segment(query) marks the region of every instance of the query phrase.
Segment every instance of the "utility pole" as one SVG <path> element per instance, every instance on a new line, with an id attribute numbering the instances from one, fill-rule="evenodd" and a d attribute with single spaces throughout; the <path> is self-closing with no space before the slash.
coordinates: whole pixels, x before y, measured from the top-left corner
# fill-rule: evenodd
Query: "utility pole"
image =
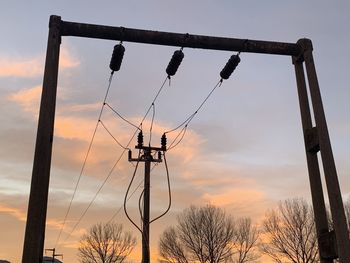
<path id="1" fill-rule="evenodd" d="M 56 262 L 55 261 L 55 257 L 57 257 L 57 256 L 62 258 L 63 260 L 63 254 L 56 254 L 55 251 L 56 251 L 55 248 L 51 248 L 53 249 L 45 249 L 45 254 L 47 250 L 48 251 L 52 251 L 52 263 Z"/>
<path id="2" fill-rule="evenodd" d="M 50 173 L 55 111 L 59 56 L 61 37 L 70 36 L 159 45 L 216 50 L 220 50 L 292 56 L 295 68 L 302 119 L 304 138 L 312 197 L 315 213 L 320 255 L 322 263 L 330 262 L 334 259 L 339 257 L 339 263 L 350 263 L 350 241 L 338 178 L 333 155 L 312 52 L 314 50 L 310 39 L 301 39 L 296 43 L 290 43 L 247 39 L 227 38 L 146 30 L 62 21 L 60 16 L 51 16 L 41 102 L 30 193 L 22 259 L 22 263 L 41 262 L 43 254 L 48 193 Z M 155 162 L 161 162 L 161 152 L 166 149 L 140 145 L 136 147 L 142 153 L 142 157 L 132 160 L 130 152 L 129 161 L 145 162 L 145 183 L 143 221 L 143 263 L 149 263 L 149 197 L 150 163 Z M 334 232 L 330 232 L 328 228 L 323 196 L 320 167 L 318 161 L 318 151 L 322 157 L 323 173 L 327 189 L 332 217 L 334 224 Z M 154 159 L 153 153 L 159 152 L 158 159 Z M 305 78 L 304 65 L 306 70 L 307 82 Z M 309 103 L 311 101 L 313 110 L 311 111 Z M 313 126 L 312 119 L 314 119 L 315 126 Z"/>
<path id="3" fill-rule="evenodd" d="M 151 163 L 155 162 L 159 163 L 162 162 L 161 153 L 166 151 L 166 139 L 163 134 L 162 141 L 162 147 L 143 146 L 143 135 L 141 130 L 138 136 L 138 145 L 134 147 L 141 152 L 138 158 L 132 158 L 132 153 L 130 149 L 129 154 L 129 162 L 145 162 L 144 177 L 143 204 L 142 219 L 142 263 L 150 263 L 150 250 L 149 241 L 150 237 L 149 233 L 150 219 L 150 181 Z M 159 157 L 155 158 L 153 157 L 153 153 L 157 153 Z"/>

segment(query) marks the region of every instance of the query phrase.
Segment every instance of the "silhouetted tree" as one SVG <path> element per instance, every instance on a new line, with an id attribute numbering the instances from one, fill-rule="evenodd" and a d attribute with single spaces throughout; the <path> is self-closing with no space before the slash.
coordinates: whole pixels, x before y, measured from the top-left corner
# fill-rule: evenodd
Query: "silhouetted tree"
<path id="1" fill-rule="evenodd" d="M 291 199 L 280 203 L 277 209 L 274 209 L 267 213 L 263 222 L 264 238 L 265 243 L 262 244 L 262 252 L 271 257 L 276 262 L 280 263 L 284 262 L 303 263 L 309 263 L 318 262 L 318 257 L 317 240 L 312 207 L 302 199 Z"/>
<path id="2" fill-rule="evenodd" d="M 259 231 L 256 225 L 253 225 L 250 218 L 241 218 L 236 221 L 235 228 L 235 234 L 234 241 L 233 245 L 235 254 L 234 258 L 234 262 L 239 263 L 251 262 L 259 258 L 260 255 L 256 249 L 258 243 L 259 235 Z"/>
<path id="3" fill-rule="evenodd" d="M 80 241 L 79 252 L 80 261 L 83 263 L 118 263 L 123 262 L 126 258 L 132 251 L 136 244 L 136 239 L 128 232 L 124 232 L 122 224 L 110 223 L 104 224 L 100 223 L 92 226 L 87 234 L 83 235 Z"/>
<path id="4" fill-rule="evenodd" d="M 225 213 L 223 209 L 210 205 L 199 207 L 192 206 L 181 213 L 178 217 L 178 223 L 176 227 L 169 227 L 163 233 L 160 239 L 159 247 L 161 258 L 161 262 L 180 263 L 196 262 L 207 263 L 232 262 L 232 257 L 234 253 L 240 251 L 240 255 L 237 262 L 247 262 L 251 259 L 250 254 L 257 241 L 258 232 L 256 228 L 252 226 L 250 220 L 246 219 L 239 221 L 238 226 L 246 228 L 244 229 L 236 229 L 234 219 Z"/>

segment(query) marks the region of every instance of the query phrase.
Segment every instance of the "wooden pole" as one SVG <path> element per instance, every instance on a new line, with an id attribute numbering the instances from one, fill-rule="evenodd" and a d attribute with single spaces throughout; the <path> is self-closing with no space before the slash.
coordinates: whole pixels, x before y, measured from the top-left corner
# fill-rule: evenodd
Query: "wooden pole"
<path id="1" fill-rule="evenodd" d="M 303 49 L 303 52 L 311 97 L 319 140 L 322 162 L 328 194 L 330 206 L 334 227 L 337 242 L 338 252 L 340 263 L 350 263 L 350 242 L 343 203 L 335 164 L 330 141 L 325 115 L 320 91 L 315 67 L 312 53 L 313 49 L 311 40 L 307 39 L 303 39 L 298 41 Z"/>
<path id="2" fill-rule="evenodd" d="M 152 159 L 151 150 L 145 149 L 144 152 L 145 165 L 144 186 L 144 196 L 143 203 L 144 201 L 143 216 L 142 241 L 142 263 L 150 263 L 150 253 L 149 236 L 150 214 L 150 167 Z"/>
<path id="3" fill-rule="evenodd" d="M 315 222 L 318 240 L 320 244 L 320 237 L 329 232 L 327 216 L 322 187 L 319 165 L 317 156 L 318 146 L 317 139 L 311 137 L 316 134 L 312 132 L 313 128 L 308 97 L 306 86 L 303 64 L 303 58 L 299 57 L 293 57 L 293 63 L 295 68 L 296 78 L 300 109 L 303 131 L 309 177 Z M 327 251 L 322 251 L 323 247 L 319 245 L 319 254 L 321 259 L 320 263 L 331 263 L 334 261 L 330 259 L 322 259 L 321 256 L 327 254 Z"/>
<path id="4" fill-rule="evenodd" d="M 24 244 L 23 250 L 22 263 L 41 263 L 43 256 L 46 217 L 50 172 L 52 148 L 54 125 L 57 84 L 60 43 L 60 32 L 61 18 L 57 16 L 50 17 L 48 42 L 42 92 L 38 126 L 35 150 L 30 193 L 26 225 Z"/>
<path id="5" fill-rule="evenodd" d="M 292 55 L 297 56 L 300 52 L 300 48 L 298 44 L 271 41 L 267 41 L 244 39 L 217 37 L 197 35 L 155 31 L 118 27 L 80 23 L 62 21 L 61 27 L 62 29 L 62 36 L 72 36 L 112 40 L 161 45 L 195 48 L 231 51 L 239 51 L 251 53 L 259 53 L 285 55 Z"/>

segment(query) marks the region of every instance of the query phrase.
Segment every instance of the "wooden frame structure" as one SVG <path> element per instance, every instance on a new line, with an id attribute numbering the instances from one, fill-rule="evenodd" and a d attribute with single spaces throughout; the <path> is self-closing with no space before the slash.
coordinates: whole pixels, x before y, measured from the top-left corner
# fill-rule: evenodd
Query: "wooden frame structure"
<path id="1" fill-rule="evenodd" d="M 23 263 L 42 263 L 47 206 L 51 161 L 56 99 L 58 69 L 61 37 L 70 36 L 152 44 L 193 48 L 272 54 L 291 56 L 295 69 L 306 154 L 311 192 L 314 211 L 321 263 L 331 263 L 335 257 L 339 256 L 340 263 L 350 263 L 350 241 L 342 199 L 323 106 L 312 53 L 313 49 L 311 39 L 301 39 L 296 43 L 288 43 L 216 37 L 153 31 L 78 23 L 62 21 L 60 16 L 50 16 L 49 32 L 41 101 L 32 176 L 22 260 Z M 321 180 L 321 175 L 317 156 L 320 151 L 334 227 L 334 232 L 329 231 Z M 312 117 L 309 103 L 308 92 L 310 95 L 313 111 Z M 306 69 L 306 79 L 304 69 Z"/>

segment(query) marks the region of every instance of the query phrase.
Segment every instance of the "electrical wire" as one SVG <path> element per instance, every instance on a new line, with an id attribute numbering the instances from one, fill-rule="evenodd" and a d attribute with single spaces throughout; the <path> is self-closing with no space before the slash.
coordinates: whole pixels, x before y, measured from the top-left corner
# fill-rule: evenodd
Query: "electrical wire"
<path id="1" fill-rule="evenodd" d="M 132 193 L 129 196 L 127 200 L 128 202 L 131 198 L 140 187 L 143 184 L 144 180 L 143 178 L 138 185 L 139 186 L 136 186 Z M 113 214 L 111 218 L 108 222 L 109 223 L 114 220 L 114 219 L 120 212 L 123 208 L 123 205 L 121 205 L 117 211 Z"/>
<path id="2" fill-rule="evenodd" d="M 174 128 L 164 132 L 166 134 L 171 133 L 183 127 L 179 133 L 170 145 L 171 146 L 167 149 L 169 150 L 172 149 L 178 145 L 182 140 L 183 139 L 186 132 L 188 126 L 193 119 L 198 113 L 210 97 L 216 89 L 218 87 L 224 82 L 222 81 L 224 80 L 220 79 L 217 84 L 216 84 L 205 98 L 194 112 L 188 117 L 180 124 Z M 182 133 L 182 136 L 178 142 L 174 145 L 174 144 L 177 139 Z"/>
<path id="3" fill-rule="evenodd" d="M 74 231 L 81 221 L 83 217 L 84 217 L 88 210 L 96 199 L 97 197 L 97 196 L 104 186 L 114 171 L 117 165 L 120 161 L 127 148 L 130 144 L 133 138 L 135 137 L 137 130 L 136 130 L 134 134 L 129 141 L 126 147 L 122 152 L 120 156 L 119 156 L 114 164 L 110 170 L 107 176 L 102 183 L 91 201 L 82 214 L 72 229 L 69 233 L 64 241 L 64 242 L 67 241 Z"/>
<path id="4" fill-rule="evenodd" d="M 140 130 L 140 128 L 128 120 L 116 111 L 111 105 L 106 102 L 105 105 L 111 110 L 118 116 L 123 120 L 132 126 L 139 130 Z"/>
<path id="5" fill-rule="evenodd" d="M 155 115 L 155 105 L 153 102 L 152 105 L 153 110 L 151 122 L 149 133 L 150 131 L 149 140 L 149 147 L 151 144 L 152 136 L 152 132 L 153 126 Z"/>
<path id="6" fill-rule="evenodd" d="M 167 163 L 165 153 L 163 150 L 164 163 L 165 163 L 167 177 L 168 187 L 168 193 L 169 201 L 168 206 L 165 212 L 164 212 L 160 215 L 150 221 L 150 224 L 155 221 L 159 219 L 168 213 L 169 209 L 170 211 L 172 201 L 171 192 L 170 177 Z"/>
<path id="7" fill-rule="evenodd" d="M 130 150 L 130 148 L 127 148 L 122 145 L 112 134 L 102 121 L 103 120 L 99 120 L 101 124 L 103 127 L 107 132 L 114 140 L 119 146 L 125 150 Z"/>
<path id="8" fill-rule="evenodd" d="M 179 143 L 180 144 L 183 139 L 185 135 L 187 130 L 188 125 L 187 123 L 184 127 L 178 134 L 169 146 L 167 150 L 169 151 L 176 147 Z M 181 134 L 182 134 L 181 138 L 176 142 L 176 141 Z"/>
<path id="9" fill-rule="evenodd" d="M 113 79 L 113 75 L 114 71 L 112 71 L 110 75 L 106 92 L 103 101 L 103 103 L 98 116 L 98 120 L 96 124 L 89 144 L 88 149 L 83 162 L 74 190 L 67 210 L 64 218 L 63 223 L 60 229 L 60 231 L 55 243 L 55 248 L 59 243 L 59 241 L 66 222 L 69 213 L 71 209 L 72 203 L 76 194 L 77 189 L 84 170 L 86 165 L 87 160 L 91 150 L 93 143 L 99 124 L 103 111 L 105 103 L 107 99 L 111 85 Z"/>
<path id="10" fill-rule="evenodd" d="M 168 79 L 169 81 L 169 87 L 170 85 L 170 78 L 167 76 L 162 84 L 160 88 L 156 94 L 151 104 L 147 110 L 140 124 L 141 126 L 143 122 L 147 116 L 152 107 L 152 106 L 155 102 L 157 99 L 159 95 L 163 89 Z"/>
<path id="11" fill-rule="evenodd" d="M 113 172 L 115 168 L 121 159 L 126 150 L 124 149 L 123 151 L 109 172 L 107 176 L 100 187 L 95 195 L 76 223 L 65 239 L 64 242 L 68 240 L 68 239 L 72 234 L 83 218 L 92 204 L 95 200 L 97 196 L 102 189 Z M 136 135 L 138 130 L 142 127 L 143 122 L 147 116 L 152 106 L 152 105 L 156 100 L 163 89 L 167 80 L 169 79 L 167 75 L 161 86 L 157 92 L 150 106 L 147 110 L 139 126 L 135 131 L 125 148 L 129 147 L 130 144 Z M 102 111 L 105 104 L 106 98 L 107 100 L 107 96 L 106 94 L 104 101 L 100 115 L 101 114 L 102 116 Z M 97 125 L 100 124 L 98 120 Z M 112 78 L 110 76 L 110 82 Z M 99 116 L 100 120 L 101 116 Z M 113 76 L 113 71 L 112 74 Z M 108 90 L 109 92 L 109 87 Z"/>
<path id="12" fill-rule="evenodd" d="M 141 155 L 141 150 L 139 150 L 138 159 L 138 160 L 135 167 L 134 172 L 131 179 L 126 192 L 124 199 L 123 208 L 124 206 L 124 211 L 128 219 L 141 233 L 143 232 L 139 226 L 135 223 L 129 215 L 127 211 L 127 209 L 126 205 L 129 191 L 135 177 L 137 170 L 139 162 L 140 162 L 139 159 Z"/>
<path id="13" fill-rule="evenodd" d="M 175 128 L 165 132 L 165 133 L 169 133 L 174 131 L 181 127 L 185 124 L 187 124 L 187 125 L 191 122 L 194 117 L 200 110 L 210 97 L 214 91 L 215 91 L 217 87 L 221 86 L 221 85 L 223 81 L 221 78 L 218 82 L 209 93 L 199 106 L 195 112 L 190 115 L 187 119 Z"/>
<path id="14" fill-rule="evenodd" d="M 142 205 L 144 204 L 144 200 L 143 197 L 145 189 L 144 188 L 139 197 L 138 204 L 139 210 L 141 221 L 143 220 Z M 143 204 L 140 203 L 142 202 Z"/>

